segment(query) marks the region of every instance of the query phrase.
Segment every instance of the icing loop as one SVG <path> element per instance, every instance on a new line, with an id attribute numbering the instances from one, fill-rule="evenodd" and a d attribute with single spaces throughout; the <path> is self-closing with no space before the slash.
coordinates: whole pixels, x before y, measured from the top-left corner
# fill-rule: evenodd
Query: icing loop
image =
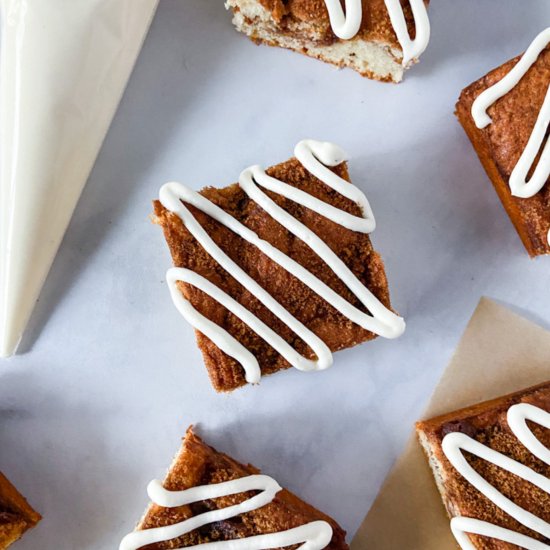
<path id="1" fill-rule="evenodd" d="M 274 479 L 265 475 L 253 475 L 221 483 L 194 487 L 181 491 L 167 491 L 158 480 L 151 481 L 148 487 L 148 495 L 155 504 L 167 508 L 173 508 L 201 501 L 234 495 L 250 491 L 260 491 L 254 496 L 249 498 L 238 504 L 206 512 L 172 525 L 136 531 L 125 536 L 120 545 L 118 550 L 137 550 L 144 546 L 175 539 L 211 523 L 228 520 L 233 517 L 253 511 L 269 504 L 282 489 Z M 279 532 L 228 541 L 219 541 L 190 546 L 185 548 L 197 548 L 201 546 L 206 550 L 210 548 L 224 550 L 265 550 L 278 547 L 285 547 L 302 543 L 299 550 L 321 550 L 329 544 L 332 538 L 332 527 L 326 521 L 316 521 L 295 528 Z"/>
<path id="2" fill-rule="evenodd" d="M 407 66 L 421 55 L 427 47 L 430 36 L 430 25 L 426 7 L 423 0 L 410 0 L 411 7 L 415 25 L 415 38 L 411 40 L 402 6 L 400 0 L 385 0 L 386 5 L 391 22 L 403 52 L 402 66 Z M 330 21 L 333 32 L 341 39 L 350 39 L 357 35 L 360 29 L 362 20 L 362 0 L 345 0 L 345 15 L 340 0 L 325 0 Z"/>
<path id="3" fill-rule="evenodd" d="M 362 19 L 362 0 L 345 0 L 345 15 L 341 5 L 340 0 L 325 0 L 326 5 L 332 29 L 336 36 L 342 39 L 352 39 L 359 31 Z"/>
<path id="4" fill-rule="evenodd" d="M 547 141 L 541 152 L 550 124 L 550 84 L 548 90 L 531 135 L 525 148 L 510 176 L 509 183 L 512 195 L 522 198 L 532 197 L 542 189 L 550 176 L 550 141 Z M 486 111 L 489 107 L 512 90 L 520 81 L 550 42 L 550 28 L 547 28 L 538 35 L 520 59 L 508 74 L 497 83 L 480 94 L 473 103 L 471 111 L 476 126 L 481 129 L 489 125 L 492 121 Z M 540 151 L 541 155 L 530 179 L 526 181 L 528 176 Z"/>
<path id="5" fill-rule="evenodd" d="M 455 432 L 445 436 L 442 443 L 443 452 L 457 471 L 482 494 L 507 514 L 526 527 L 550 539 L 550 524 L 542 519 L 514 503 L 494 487 L 472 468 L 462 452 L 465 451 L 485 460 L 519 477 L 550 494 L 550 480 L 524 465 L 486 446 L 463 433 Z M 508 529 L 477 519 L 458 516 L 451 520 L 451 528 L 456 539 L 463 550 L 476 550 L 469 538 L 468 533 L 484 536 L 517 545 L 528 550 L 548 550 L 549 546 L 537 540 Z M 520 403 L 509 408 L 507 415 L 507 422 L 514 436 L 536 457 L 550 466 L 550 451 L 536 437 L 527 424 L 526 420 L 534 422 L 550 430 L 550 413 L 530 404 Z"/>
<path id="6" fill-rule="evenodd" d="M 362 217 L 357 217 L 336 208 L 308 194 L 277 180 L 276 189 L 264 185 L 266 181 L 271 182 L 266 175 L 263 179 L 263 186 L 294 201 L 298 202 L 294 197 L 299 197 L 301 204 L 351 230 L 366 233 L 372 233 L 376 227 L 376 221 L 370 205 L 366 197 L 362 191 L 327 168 L 327 166 L 335 167 L 348 159 L 344 151 L 334 144 L 312 140 L 303 140 L 295 146 L 294 155 L 309 172 L 341 195 L 356 203 L 362 211 Z M 285 195 L 282 190 L 291 191 Z"/>
<path id="7" fill-rule="evenodd" d="M 186 227 L 208 254 L 308 345 L 315 352 L 316 359 L 308 359 L 302 356 L 281 337 L 250 311 L 201 275 L 185 268 L 171 268 L 167 274 L 167 280 L 175 306 L 192 326 L 206 336 L 224 352 L 242 364 L 247 382 L 258 383 L 262 374 L 256 358 L 249 351 L 226 331 L 199 313 L 184 297 L 177 286 L 178 280 L 197 287 L 226 308 L 268 343 L 294 367 L 303 371 L 323 370 L 333 365 L 332 353 L 326 344 L 288 311 L 227 255 L 222 251 L 195 218 L 183 202 L 192 205 L 217 221 L 254 246 L 325 300 L 343 315 L 366 330 L 388 338 L 400 337 L 406 327 L 403 319 L 384 306 L 319 236 L 275 203 L 261 188 L 265 188 L 318 213 L 322 216 L 350 230 L 369 234 L 375 227 L 375 221 L 368 200 L 360 190 L 327 168 L 345 161 L 345 153 L 335 145 L 305 139 L 296 146 L 295 154 L 306 169 L 334 190 L 357 203 L 364 215 L 354 216 L 268 175 L 260 166 L 252 166 L 241 173 L 239 184 L 246 194 L 269 215 L 303 242 L 323 260 L 361 302 L 369 313 L 365 313 L 351 304 L 300 264 L 285 254 L 200 194 L 178 183 L 166 183 L 160 190 L 160 201 L 166 209 L 178 215 Z"/>
<path id="8" fill-rule="evenodd" d="M 411 40 L 400 0 L 385 0 L 385 2 L 393 27 L 403 51 L 403 55 L 402 66 L 408 66 L 424 52 L 428 44 L 430 37 L 430 24 L 424 0 L 410 0 L 411 7 L 415 25 L 415 38 Z"/>

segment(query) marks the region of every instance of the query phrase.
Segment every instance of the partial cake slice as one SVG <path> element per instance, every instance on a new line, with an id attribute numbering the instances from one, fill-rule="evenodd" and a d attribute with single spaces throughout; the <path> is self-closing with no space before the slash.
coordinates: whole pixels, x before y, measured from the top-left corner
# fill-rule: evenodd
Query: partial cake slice
<path id="1" fill-rule="evenodd" d="M 358 32 L 349 39 L 340 39 L 331 24 L 326 2 L 322 0 L 226 0 L 226 6 L 233 11 L 233 22 L 238 31 L 242 32 L 256 42 L 290 49 L 341 67 L 348 67 L 369 78 L 389 82 L 400 82 L 407 67 L 416 60 L 419 53 L 415 53 L 412 59 L 403 63 L 403 48 L 398 39 L 388 11 L 387 3 L 383 0 L 362 0 L 362 16 L 357 22 Z M 398 11 L 396 17 L 403 18 L 403 31 L 413 38 L 417 32 L 409 1 L 396 3 Z M 424 26 L 421 38 L 425 42 L 417 52 L 421 52 L 426 46 L 429 38 L 429 27 L 426 16 L 419 21 Z"/>
<path id="2" fill-rule="evenodd" d="M 453 532 L 464 548 L 471 548 L 465 543 L 470 542 L 476 549 L 491 550 L 509 550 L 536 545 L 538 541 L 550 545 L 550 500 L 550 381 L 543 384 L 425 421 L 417 422 L 417 434 L 427 456 L 448 514 L 452 519 Z M 486 492 L 474 477 L 476 473 L 502 494 L 498 501 Z M 512 516 L 508 507 L 510 501 L 522 509 Z M 509 468 L 519 468 L 518 472 L 510 474 Z M 533 479 L 543 486 L 533 484 Z M 509 501 L 503 504 L 501 497 Z M 456 450 L 462 448 L 461 454 Z"/>
<path id="3" fill-rule="evenodd" d="M 513 88 L 488 108 L 487 113 L 491 119 L 491 123 L 482 128 L 477 127 L 472 114 L 472 107 L 475 101 L 482 93 L 501 81 L 519 63 L 520 55 L 492 71 L 463 90 L 456 106 L 456 114 L 474 147 L 499 197 L 530 256 L 550 254 L 550 178 L 539 192 L 529 197 L 514 196 L 510 187 L 510 177 L 529 141 L 550 86 L 550 47 L 546 47 L 526 73 Z"/>
<path id="4" fill-rule="evenodd" d="M 173 462 L 163 483 L 150 493 L 166 495 L 170 498 L 179 498 L 175 493 L 193 489 L 199 493 L 205 490 L 212 494 L 202 501 L 199 495 L 182 499 L 194 502 L 185 505 L 165 507 L 152 503 L 139 523 L 134 533 L 127 536 L 120 545 L 121 550 L 140 548 L 151 550 L 165 550 L 173 548 L 181 548 L 221 541 L 231 541 L 270 535 L 276 536 L 272 540 L 275 546 L 253 545 L 257 548 L 280 548 L 280 536 L 275 534 L 292 530 L 300 535 L 301 528 L 316 542 L 311 549 L 343 550 L 348 549 L 345 539 L 345 533 L 334 520 L 303 501 L 288 491 L 277 486 L 275 481 L 260 474 L 259 470 L 251 465 L 244 465 L 206 445 L 190 428 L 184 439 L 182 447 Z M 191 517 L 203 526 L 174 538 L 165 538 L 173 534 L 168 531 L 160 532 L 158 537 L 152 532 L 143 534 L 139 532 L 168 526 L 172 529 L 184 531 L 180 524 Z M 258 489 L 235 493 L 220 497 L 211 496 L 223 493 L 224 484 L 233 480 L 240 480 L 253 486 L 258 482 Z M 276 486 L 276 493 L 271 501 L 256 508 L 257 503 L 251 503 L 252 497 L 260 495 L 259 488 L 266 481 Z M 218 514 L 222 510 L 238 504 L 252 508 L 249 512 L 236 514 L 228 513 L 227 518 L 209 522 L 204 514 Z M 299 544 L 295 543 L 284 548 L 298 548 Z M 144 536 L 150 538 L 146 545 Z M 324 535 L 325 544 L 320 543 Z M 318 531 L 322 536 L 314 536 Z M 150 541 L 157 537 L 157 542 Z"/>
<path id="5" fill-rule="evenodd" d="M 317 212 L 317 208 L 308 208 L 277 193 L 265 191 L 271 200 L 311 232 L 310 237 L 320 238 L 334 256 L 328 266 L 313 248 L 295 236 L 286 224 L 279 223 L 238 185 L 238 183 L 222 189 L 206 188 L 200 194 L 251 231 L 304 268 L 333 291 L 336 297 L 354 306 L 359 315 L 366 316 L 370 312 L 334 271 L 336 261 L 342 262 L 362 291 L 370 294 L 375 306 L 391 326 L 389 337 L 397 337 L 404 329 L 404 321 L 391 312 L 388 286 L 382 260 L 374 250 L 367 232 L 348 229 Z M 200 210 L 183 201 L 185 206 L 219 248 L 256 283 L 327 348 L 326 353 L 350 347 L 374 338 L 375 334 L 352 321 L 329 303 L 326 290 L 319 294 L 265 254 L 260 249 Z M 206 279 L 253 314 L 289 346 L 303 357 L 315 360 L 315 353 L 302 338 L 255 295 L 250 283 L 235 275 L 235 269 L 225 270 L 193 235 L 179 215 L 156 200 L 154 206 L 156 223 L 162 226 L 176 267 L 186 269 Z M 258 364 L 262 376 L 288 368 L 292 365 L 265 340 L 254 325 L 246 324 L 217 300 L 188 282 L 178 282 L 178 288 L 194 309 L 242 345 Z M 298 159 L 294 158 L 266 170 L 267 175 L 289 186 L 334 208 L 339 216 L 350 214 L 362 223 L 364 213 L 357 203 L 341 195 L 308 171 Z M 224 351 L 198 329 L 195 334 L 214 388 L 218 391 L 230 391 L 247 383 L 247 377 L 243 364 Z M 343 185 L 359 193 L 350 183 L 346 163 L 342 162 L 326 173 L 339 176 Z"/>
<path id="6" fill-rule="evenodd" d="M 0 550 L 5 550 L 12 544 L 21 538 L 26 531 L 32 528 L 41 520 L 41 516 L 31 507 L 25 499 L 0 471 Z"/>

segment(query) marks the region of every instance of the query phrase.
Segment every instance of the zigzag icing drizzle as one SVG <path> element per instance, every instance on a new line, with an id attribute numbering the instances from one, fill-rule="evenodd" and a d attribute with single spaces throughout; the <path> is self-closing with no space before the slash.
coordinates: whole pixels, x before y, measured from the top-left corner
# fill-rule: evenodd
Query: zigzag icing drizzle
<path id="1" fill-rule="evenodd" d="M 385 0 L 386 5 L 391 22 L 403 52 L 402 66 L 407 66 L 421 55 L 428 45 L 430 34 L 430 25 L 426 7 L 423 0 L 410 0 L 411 7 L 415 23 L 415 38 L 411 40 L 400 0 Z M 345 14 L 339 0 L 325 0 L 333 32 L 341 39 L 351 39 L 358 33 L 362 20 L 362 0 L 345 0 Z"/>
<path id="2" fill-rule="evenodd" d="M 540 191 L 550 176 L 550 142 L 545 145 L 542 155 L 530 180 L 526 181 L 527 176 L 541 147 L 550 123 L 550 84 L 547 94 L 527 145 L 511 175 L 509 183 L 513 195 L 524 198 L 531 197 Z M 511 91 L 519 82 L 550 42 L 550 27 L 539 34 L 531 44 L 520 60 L 505 77 L 497 83 L 480 94 L 473 103 L 471 112 L 477 127 L 481 129 L 489 125 L 492 121 L 486 110 L 499 99 Z"/>
<path id="3" fill-rule="evenodd" d="M 479 491 L 503 511 L 528 528 L 550 539 L 550 524 L 537 516 L 515 504 L 489 483 L 472 468 L 464 456 L 463 451 L 473 454 L 529 482 L 544 491 L 550 494 L 550 480 L 524 465 L 486 446 L 463 433 L 455 432 L 445 436 L 442 443 L 442 448 L 447 458 L 459 473 Z M 468 533 L 481 535 L 519 546 L 528 550 L 549 550 L 550 546 L 520 533 L 477 519 L 458 516 L 451 520 L 451 528 L 456 539 L 463 550 L 476 550 L 469 538 Z M 550 413 L 530 404 L 522 403 L 511 406 L 507 413 L 507 421 L 510 428 L 521 444 L 540 460 L 550 465 L 550 450 L 539 441 L 528 426 L 525 420 L 528 420 L 550 429 Z"/>
<path id="4" fill-rule="evenodd" d="M 136 531 L 125 536 L 120 545 L 118 550 L 137 550 L 144 546 L 175 539 L 211 523 L 222 521 L 263 507 L 272 502 L 278 492 L 283 490 L 273 478 L 263 475 L 253 475 L 222 483 L 200 486 L 181 491 L 167 491 L 159 480 L 154 480 L 149 483 L 147 491 L 150 498 L 155 504 L 167 508 L 173 508 L 201 501 L 234 495 L 250 491 L 259 491 L 258 494 L 238 504 L 206 512 L 173 525 Z M 299 550 L 321 550 L 329 544 L 332 538 L 333 530 L 329 523 L 322 521 L 315 521 L 289 530 L 234 540 L 213 542 L 185 547 L 222 550 L 264 550 L 280 547 L 285 547 L 302 543 Z"/>
<path id="5" fill-rule="evenodd" d="M 321 238 L 275 203 L 261 188 L 275 192 L 314 211 L 348 229 L 368 234 L 375 229 L 375 220 L 367 198 L 360 190 L 327 168 L 341 164 L 346 158 L 345 153 L 336 145 L 305 139 L 295 147 L 295 156 L 307 170 L 337 192 L 358 204 L 364 214 L 360 217 L 349 214 L 275 178 L 268 176 L 260 166 L 252 166 L 241 173 L 238 183 L 249 197 L 279 223 L 309 246 L 334 272 L 371 314 L 365 313 L 352 305 L 302 266 L 200 194 L 178 183 L 168 183 L 161 188 L 159 198 L 164 207 L 179 216 L 187 228 L 206 251 L 213 258 L 310 347 L 317 357 L 313 360 L 303 357 L 281 337 L 252 313 L 204 277 L 188 269 L 172 268 L 167 273 L 167 280 L 172 298 L 177 308 L 193 327 L 209 338 L 215 345 L 242 365 L 248 383 L 259 383 L 261 375 L 260 368 L 255 356 L 226 331 L 199 313 L 185 298 L 177 287 L 177 282 L 182 281 L 192 285 L 209 295 L 239 318 L 297 369 L 304 371 L 322 370 L 332 366 L 332 354 L 327 345 L 289 312 L 220 249 L 197 221 L 182 201 L 191 204 L 257 247 L 263 253 L 301 281 L 345 316 L 366 330 L 387 338 L 399 337 L 406 327 L 403 319 L 384 306 L 359 280 Z"/>
<path id="6" fill-rule="evenodd" d="M 546 142 L 531 178 L 527 182 L 527 177 L 535 162 L 536 158 L 540 151 L 550 124 L 550 84 L 535 125 L 525 148 L 510 176 L 509 183 L 512 195 L 522 198 L 528 198 L 537 194 L 544 186 L 550 176 L 550 141 Z M 536 37 L 519 61 L 505 77 L 497 83 L 480 94 L 473 103 L 471 111 L 476 126 L 481 129 L 489 125 L 492 121 L 486 110 L 499 99 L 511 91 L 520 81 L 550 42 L 550 28 L 547 28 Z M 550 245 L 550 230 L 547 237 Z"/>

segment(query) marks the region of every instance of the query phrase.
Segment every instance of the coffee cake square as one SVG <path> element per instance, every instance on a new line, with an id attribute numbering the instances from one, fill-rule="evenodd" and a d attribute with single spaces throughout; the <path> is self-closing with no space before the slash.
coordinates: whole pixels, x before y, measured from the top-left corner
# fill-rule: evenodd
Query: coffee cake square
<path id="1" fill-rule="evenodd" d="M 544 103 L 550 101 L 550 47 L 545 47 L 517 83 L 488 107 L 487 112 L 491 122 L 483 127 L 477 126 L 472 111 L 475 101 L 483 94 L 501 84 L 521 60 L 522 55 L 510 60 L 470 85 L 463 90 L 456 106 L 456 114 L 474 147 L 500 199 L 530 256 L 550 254 L 550 177 L 539 191 L 528 196 L 520 196 L 511 189 L 511 177 L 526 149 L 538 120 Z M 550 159 L 548 151 L 544 161 L 541 153 L 547 141 L 547 134 L 533 164 L 543 169 L 543 163 L 550 169 Z M 533 176 L 533 166 L 527 175 L 528 179 Z M 550 40 L 550 28 L 547 33 Z"/>
<path id="2" fill-rule="evenodd" d="M 198 193 L 186 191 L 188 199 L 172 198 L 170 210 L 160 201 L 154 202 L 155 220 L 163 229 L 175 266 L 193 275 L 192 279 L 176 281 L 178 292 L 172 292 L 179 310 L 189 319 L 189 304 L 193 309 L 197 340 L 213 385 L 217 391 L 230 391 L 258 378 L 293 366 L 307 370 L 313 360 L 325 361 L 323 368 L 329 367 L 331 352 L 351 347 L 376 337 L 376 333 L 395 338 L 404 330 L 404 322 L 391 311 L 388 285 L 382 260 L 371 244 L 368 231 L 360 228 L 372 220 L 364 219 L 366 204 L 361 206 L 317 177 L 296 157 L 256 174 L 267 185 L 276 185 L 280 193 L 258 186 L 265 192 L 262 197 L 236 184 L 221 189 L 210 187 Z M 338 158 L 334 166 L 327 167 L 314 158 L 315 166 L 310 168 L 326 179 L 336 178 L 346 193 L 361 193 L 349 181 L 347 165 Z M 243 365 L 247 359 L 257 364 L 258 377 L 252 380 Z M 236 345 L 244 359 L 237 360 L 239 353 L 229 353 Z M 222 223 L 212 217 L 212 207 L 218 219 L 230 218 Z M 246 322 L 244 315 L 254 314 L 254 320 Z M 219 263 L 223 255 L 228 255 L 224 267 Z M 215 288 L 206 293 L 205 282 Z M 202 205 L 200 209 L 190 204 L 189 200 Z M 200 243 L 197 231 L 204 231 Z M 178 306 L 179 293 L 185 298 Z M 225 223 L 240 225 L 230 229 Z M 332 145 L 313 142 L 319 147 Z M 203 283 L 202 288 L 196 281 L 198 276 Z M 254 232 L 252 240 L 245 231 Z M 274 254 L 284 255 L 283 260 L 278 259 Z M 274 218 L 273 208 L 280 208 Z M 372 324 L 370 314 L 377 318 Z M 204 335 L 209 330 L 212 337 Z"/>
<path id="3" fill-rule="evenodd" d="M 332 519 L 279 485 L 271 478 L 261 475 L 259 470 L 251 465 L 243 464 L 205 444 L 190 427 L 163 483 L 154 481 L 149 486 L 149 494 L 155 500 L 172 499 L 173 506 L 165 506 L 152 502 L 135 531 L 124 539 L 120 546 L 120 550 L 141 548 L 145 550 L 167 550 L 224 541 L 240 541 L 240 548 L 297 548 L 308 539 L 311 549 L 348 550 L 345 540 L 345 531 Z M 194 525 L 184 524 L 194 520 Z"/>
<path id="4" fill-rule="evenodd" d="M 537 386 L 417 423 L 417 434 L 426 454 L 448 515 L 452 518 L 451 527 L 461 547 L 488 550 L 511 550 L 519 547 L 541 548 L 550 543 L 550 381 Z"/>

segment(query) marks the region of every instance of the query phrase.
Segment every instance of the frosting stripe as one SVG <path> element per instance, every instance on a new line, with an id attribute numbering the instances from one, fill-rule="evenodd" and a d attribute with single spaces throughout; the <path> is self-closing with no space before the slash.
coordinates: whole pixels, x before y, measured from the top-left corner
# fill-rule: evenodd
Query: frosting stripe
<path id="1" fill-rule="evenodd" d="M 368 314 L 355 307 L 297 262 L 285 254 L 200 194 L 178 183 L 167 183 L 160 190 L 160 202 L 170 211 L 178 215 L 186 227 L 206 251 L 213 258 L 307 344 L 316 353 L 317 361 L 308 360 L 299 354 L 271 329 L 223 291 L 210 283 L 205 278 L 186 269 L 176 268 L 169 270 L 167 277 L 172 297 L 179 310 L 192 325 L 214 341 L 226 353 L 240 362 L 245 370 L 247 382 L 255 383 L 259 381 L 260 371 L 257 361 L 246 349 L 223 329 L 213 324 L 192 307 L 180 293 L 176 283 L 180 280 L 198 287 L 227 308 L 280 353 L 287 361 L 298 369 L 307 371 L 327 369 L 332 363 L 332 355 L 327 345 L 290 313 L 218 247 L 182 201 L 191 204 L 258 248 L 263 253 L 298 279 L 350 320 L 367 330 L 388 338 L 395 338 L 403 333 L 405 326 L 403 319 L 384 306 L 360 281 L 320 237 L 274 202 L 259 186 L 277 193 L 322 215 L 338 224 L 365 233 L 374 229 L 375 223 L 369 203 L 361 191 L 329 170 L 326 166 L 335 166 L 344 161 L 345 155 L 341 149 L 331 144 L 307 140 L 299 143 L 294 152 L 308 170 L 334 190 L 357 202 L 363 213 L 362 217 L 353 216 L 268 175 L 257 165 L 242 172 L 238 182 L 248 196 L 286 229 L 300 239 L 324 261 L 368 310 Z"/>
<path id="2" fill-rule="evenodd" d="M 539 33 L 520 59 L 514 66 L 507 75 L 494 85 L 484 91 L 477 97 L 472 106 L 472 115 L 477 127 L 481 129 L 489 125 L 492 121 L 487 111 L 491 105 L 511 91 L 520 81 L 537 59 L 540 54 L 546 47 L 550 41 L 550 27 Z"/>
<path id="3" fill-rule="evenodd" d="M 239 494 L 249 491 L 261 491 L 256 495 L 238 504 L 206 512 L 172 525 L 136 531 L 125 536 L 119 545 L 119 550 L 137 550 L 144 546 L 175 539 L 208 524 L 221 521 L 253 511 L 269 504 L 282 489 L 274 479 L 264 475 L 253 475 L 221 483 L 200 486 L 180 491 L 167 491 L 159 480 L 152 480 L 148 487 L 148 494 L 153 503 L 163 507 L 173 508 L 201 501 Z M 332 538 L 332 527 L 326 521 L 315 521 L 289 530 L 235 540 L 219 541 L 185 547 L 190 548 L 201 547 L 205 550 L 212 548 L 230 550 L 261 550 L 303 543 L 299 548 L 303 550 L 321 550 L 329 544 Z"/>
<path id="4" fill-rule="evenodd" d="M 476 548 L 469 539 L 468 534 L 476 534 L 512 544 L 528 550 L 548 550 L 550 547 L 542 542 L 517 532 L 483 521 L 472 518 L 462 517 L 456 517 L 451 519 L 451 529 L 462 550 L 476 550 Z"/>
<path id="5" fill-rule="evenodd" d="M 550 176 L 550 141 L 547 141 L 541 151 L 545 139 L 550 125 L 550 84 L 542 107 L 525 149 L 510 176 L 509 184 L 513 195 L 522 198 L 528 198 L 534 196 L 544 187 Z M 527 182 L 527 177 L 535 162 L 540 151 L 542 153 L 530 179 Z"/>
<path id="6" fill-rule="evenodd" d="M 541 150 L 550 125 L 550 84 L 536 122 L 527 144 L 510 176 L 509 183 L 512 195 L 522 198 L 532 197 L 542 189 L 550 176 L 550 142 L 547 141 L 541 153 Z M 484 91 L 477 97 L 472 106 L 472 116 L 477 127 L 481 129 L 489 125 L 492 121 L 487 112 L 488 108 L 508 93 L 516 86 L 538 58 L 540 54 L 550 43 L 550 28 L 547 28 L 538 35 L 520 59 L 508 74 L 497 83 Z M 535 169 L 529 181 L 526 179 L 540 151 L 541 156 Z"/>
<path id="7" fill-rule="evenodd" d="M 502 510 L 526 527 L 550 539 L 550 523 L 515 504 L 489 483 L 470 466 L 463 453 L 465 451 L 492 463 L 532 484 L 550 494 L 550 479 L 505 455 L 490 448 L 461 432 L 453 432 L 444 437 L 442 447 L 444 454 L 458 472 L 481 493 Z M 520 403 L 509 408 L 507 414 L 508 425 L 521 444 L 525 447 L 536 457 L 550 466 L 550 451 L 536 437 L 527 424 L 528 420 L 550 429 L 550 413 L 530 404 Z M 475 550 L 466 533 L 477 534 L 518 545 L 529 550 L 549 549 L 549 546 L 531 538 L 493 524 L 472 518 L 459 517 L 451 519 L 451 527 L 457 541 L 463 550 Z"/>

